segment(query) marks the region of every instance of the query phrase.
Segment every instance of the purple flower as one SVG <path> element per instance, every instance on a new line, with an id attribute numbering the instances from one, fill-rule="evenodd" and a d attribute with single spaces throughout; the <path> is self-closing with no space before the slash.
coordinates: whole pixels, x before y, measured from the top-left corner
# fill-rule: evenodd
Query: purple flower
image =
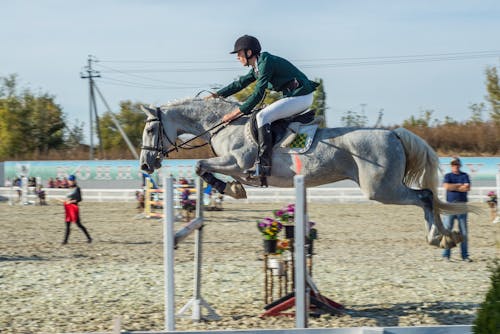
<path id="1" fill-rule="evenodd" d="M 265 223 L 269 225 L 275 220 L 273 219 L 268 217 L 267 216 L 264 220 Z"/>

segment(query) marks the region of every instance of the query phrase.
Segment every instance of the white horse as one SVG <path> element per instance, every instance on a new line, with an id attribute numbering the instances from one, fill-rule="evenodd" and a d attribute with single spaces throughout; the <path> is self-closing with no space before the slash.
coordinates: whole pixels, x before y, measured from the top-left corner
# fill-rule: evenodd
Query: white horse
<path id="1" fill-rule="evenodd" d="M 318 130 L 310 148 L 305 154 L 293 154 L 275 150 L 272 156 L 272 174 L 267 180 L 269 185 L 279 187 L 293 187 L 293 175 L 299 173 L 305 176 L 306 186 L 311 187 L 347 179 L 355 181 L 367 198 L 386 204 L 415 205 L 423 208 L 427 225 L 428 243 L 448 248 L 453 247 L 462 240 L 460 234 L 444 229 L 440 217 L 440 213 L 456 214 L 475 210 L 464 203 L 446 203 L 439 200 L 437 196 L 439 160 L 433 149 L 422 139 L 404 128 L 392 130 L 372 128 L 323 128 Z M 179 135 L 186 133 L 201 137 L 210 144 L 216 157 L 197 161 L 196 173 L 221 193 L 237 198 L 246 198 L 246 193 L 242 184 L 258 186 L 260 180 L 249 180 L 243 171 L 253 165 L 257 151 L 257 145 L 251 135 L 249 117 L 243 117 L 220 127 L 222 116 L 235 108 L 237 103 L 219 99 L 188 99 L 165 105 L 157 109 L 144 107 L 147 118 L 143 134 L 143 145 L 140 158 L 141 169 L 149 173 L 161 167 L 161 160 L 172 150 L 178 148 L 176 141 Z M 235 181 L 225 182 L 213 176 L 213 172 L 231 176 Z"/>

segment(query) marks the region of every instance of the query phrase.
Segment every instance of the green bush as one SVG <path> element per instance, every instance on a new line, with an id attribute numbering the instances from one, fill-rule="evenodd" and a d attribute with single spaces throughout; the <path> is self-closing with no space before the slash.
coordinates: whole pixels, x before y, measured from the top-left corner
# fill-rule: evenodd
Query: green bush
<path id="1" fill-rule="evenodd" d="M 497 259 L 491 267 L 491 286 L 486 296 L 485 300 L 481 305 L 474 323 L 473 329 L 473 333 L 478 334 L 496 334 L 500 333 L 500 261 Z"/>

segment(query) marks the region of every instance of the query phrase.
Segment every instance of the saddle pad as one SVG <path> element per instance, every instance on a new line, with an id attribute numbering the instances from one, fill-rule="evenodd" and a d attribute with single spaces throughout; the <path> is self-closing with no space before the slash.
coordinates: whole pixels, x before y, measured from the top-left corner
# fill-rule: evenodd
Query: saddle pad
<path id="1" fill-rule="evenodd" d="M 296 130 L 289 128 L 289 132 L 284 138 L 277 146 L 281 152 L 297 154 L 302 154 L 308 151 L 314 139 L 315 134 L 319 124 L 312 124 L 310 125 L 300 125 Z"/>

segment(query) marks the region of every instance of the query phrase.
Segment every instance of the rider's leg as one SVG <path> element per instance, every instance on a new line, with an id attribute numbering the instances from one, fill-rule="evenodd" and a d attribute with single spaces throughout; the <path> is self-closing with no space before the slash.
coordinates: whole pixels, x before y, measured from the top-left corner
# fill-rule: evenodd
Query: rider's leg
<path id="1" fill-rule="evenodd" d="M 255 177 L 260 177 L 269 176 L 271 171 L 272 157 L 272 141 L 271 124 L 265 124 L 258 128 L 258 155 L 255 163 L 253 167 L 245 171 L 248 174 L 250 174 Z"/>
<path id="2" fill-rule="evenodd" d="M 313 93 L 302 96 L 284 98 L 273 103 L 260 111 L 256 116 L 258 131 L 258 143 L 259 147 L 258 154 L 254 167 L 246 171 L 248 173 L 256 177 L 269 176 L 271 171 L 272 157 L 272 144 L 271 123 L 277 120 L 289 117 L 299 113 L 310 107 L 313 101 Z"/>

